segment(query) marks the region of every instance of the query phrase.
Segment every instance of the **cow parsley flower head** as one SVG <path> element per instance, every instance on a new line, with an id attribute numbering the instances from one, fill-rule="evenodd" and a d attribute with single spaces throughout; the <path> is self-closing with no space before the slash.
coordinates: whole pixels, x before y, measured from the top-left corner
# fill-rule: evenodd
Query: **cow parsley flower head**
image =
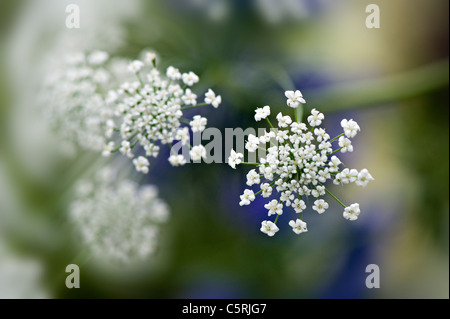
<path id="1" fill-rule="evenodd" d="M 103 260 L 124 263 L 148 259 L 155 251 L 158 243 L 160 224 L 167 221 L 169 216 L 169 210 L 167 204 L 159 198 L 157 188 L 151 185 L 140 186 L 129 180 L 115 180 L 111 168 L 104 168 L 92 179 L 80 181 L 76 188 L 76 200 L 70 205 L 70 215 L 71 219 L 78 229 L 83 241 L 90 249 L 93 255 Z"/>
<path id="2" fill-rule="evenodd" d="M 278 129 L 276 129 L 268 117 L 270 113 L 270 106 L 256 109 L 255 120 L 266 119 L 272 130 L 259 137 L 249 134 L 245 147 L 249 153 L 259 151 L 259 161 L 255 163 L 243 162 L 244 154 L 232 150 L 228 162 L 233 169 L 240 164 L 253 165 L 257 167 L 248 171 L 246 184 L 256 189 L 246 189 L 240 197 L 240 205 L 250 205 L 258 194 L 269 200 L 264 206 L 267 210 L 268 217 L 275 215 L 274 221 L 264 220 L 260 231 L 272 237 L 278 230 L 277 224 L 278 218 L 288 208 L 301 217 L 289 222 L 294 232 L 299 234 L 307 231 L 306 224 L 303 219 L 303 212 L 307 209 L 306 202 L 311 203 L 311 208 L 321 215 L 329 208 L 329 204 L 322 197 L 328 194 L 344 207 L 344 217 L 349 220 L 356 220 L 360 213 L 359 204 L 353 204 L 348 207 L 329 191 L 325 185 L 329 180 L 334 184 L 341 185 L 351 183 L 364 187 L 374 179 L 367 169 L 358 170 L 346 168 L 342 168 L 343 164 L 338 157 L 338 153 L 353 152 L 353 147 L 350 140 L 360 131 L 359 125 L 353 120 L 342 120 L 341 125 L 344 132 L 331 139 L 324 128 L 319 127 L 325 118 L 324 114 L 313 108 L 307 119 L 310 128 L 298 118 L 294 122 L 290 116 L 278 113 L 276 117 Z M 299 103 L 305 103 L 301 93 L 297 91 L 286 91 L 287 103 L 290 107 L 299 107 Z"/>
<path id="3" fill-rule="evenodd" d="M 63 144 L 65 149 L 75 149 L 79 147 L 89 150 L 99 151 L 106 145 L 105 132 L 111 124 L 109 120 L 113 114 L 113 109 L 108 105 L 106 93 L 111 84 L 112 74 L 109 68 L 109 54 L 102 51 L 94 51 L 88 54 L 82 53 L 67 54 L 64 58 L 61 65 L 50 72 L 44 81 L 43 89 L 39 98 L 44 110 L 44 115 L 51 128 L 56 134 Z"/>
<path id="4" fill-rule="evenodd" d="M 211 104 L 215 109 L 221 104 L 222 98 L 209 88 L 205 95 L 204 102 L 199 103 L 197 94 L 192 91 L 192 86 L 199 82 L 199 77 L 193 72 L 183 73 L 178 69 L 170 65 L 163 73 L 156 66 L 156 55 L 147 52 L 143 61 L 135 60 L 129 64 L 128 69 L 135 76 L 131 80 L 123 82 L 120 87 L 110 91 L 109 105 L 114 109 L 114 116 L 108 131 L 109 141 L 103 144 L 106 150 L 102 154 L 107 155 L 119 151 L 129 157 L 146 152 L 141 157 L 145 158 L 158 156 L 160 148 L 163 144 L 168 144 L 172 149 L 172 143 L 179 142 L 183 145 L 189 145 L 190 132 L 201 132 L 206 128 L 207 119 L 199 115 L 195 115 L 190 119 L 183 117 L 183 111 Z M 172 152 L 168 160 L 174 166 L 184 165 L 187 160 Z M 137 170 L 143 173 L 148 172 L 148 160 L 144 163 L 143 158 L 137 161 L 133 160 Z M 197 148 L 189 154 L 196 159 L 205 157 L 203 149 Z M 137 164 L 145 164 L 146 169 L 142 169 L 142 165 Z"/>

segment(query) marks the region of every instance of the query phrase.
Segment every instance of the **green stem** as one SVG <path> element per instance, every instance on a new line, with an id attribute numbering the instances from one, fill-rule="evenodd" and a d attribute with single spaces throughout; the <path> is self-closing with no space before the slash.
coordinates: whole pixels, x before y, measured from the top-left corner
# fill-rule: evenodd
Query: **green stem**
<path id="1" fill-rule="evenodd" d="M 139 141 L 139 139 L 136 139 L 130 146 L 130 148 L 133 148 Z"/>
<path id="2" fill-rule="evenodd" d="M 325 191 L 336 200 L 339 204 L 345 208 L 348 206 L 345 205 L 334 195 L 326 188 L 325 187 Z M 322 183 L 321 185 L 323 186 Z"/>
<path id="3" fill-rule="evenodd" d="M 341 150 L 343 147 L 340 148 L 336 150 L 329 154 L 331 155 Z"/>
<path id="4" fill-rule="evenodd" d="M 266 152 L 268 151 L 264 148 L 260 146 L 258 146 L 258 148 Z"/>
<path id="5" fill-rule="evenodd" d="M 144 82 L 143 82 L 139 73 L 138 71 L 136 74 L 136 78 L 137 77 L 139 81 L 142 86 L 143 88 L 144 86 Z"/>
<path id="6" fill-rule="evenodd" d="M 341 134 L 330 140 L 330 143 L 334 141 L 344 135 L 346 133 L 341 133 Z"/>
<path id="7" fill-rule="evenodd" d="M 295 109 L 295 120 L 297 123 L 301 123 L 302 122 L 303 110 L 303 105 L 301 104 L 296 108 Z"/>
<path id="8" fill-rule="evenodd" d="M 190 106 L 181 107 L 180 110 L 182 111 L 195 108 L 205 106 L 210 104 L 205 103 L 201 103 L 199 104 L 198 104 Z"/>
<path id="9" fill-rule="evenodd" d="M 189 120 L 181 118 L 180 117 L 179 122 L 187 125 L 191 125 L 190 124 Z"/>

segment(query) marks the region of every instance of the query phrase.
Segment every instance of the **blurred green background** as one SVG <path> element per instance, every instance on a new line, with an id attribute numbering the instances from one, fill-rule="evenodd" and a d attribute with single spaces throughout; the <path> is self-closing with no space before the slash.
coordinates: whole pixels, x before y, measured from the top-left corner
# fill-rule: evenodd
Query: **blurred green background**
<path id="1" fill-rule="evenodd" d="M 449 298 L 449 171 L 448 56 L 449 2 L 440 0 L 359 1 L 355 0 L 261 0 L 75 1 L 0 1 L 0 244 L 10 253 L 0 255 L 0 276 L 7 276 L 1 265 L 14 258 L 25 258 L 41 265 L 35 285 L 51 298 L 443 298 Z M 362 209 L 359 221 L 351 223 L 343 219 L 340 206 L 330 200 L 330 209 L 322 216 L 306 211 L 309 232 L 298 236 L 289 230 L 287 215 L 280 219 L 281 231 L 272 239 L 259 232 L 260 222 L 267 216 L 262 202 L 243 207 L 238 206 L 239 196 L 245 187 L 246 168 L 233 170 L 226 164 L 199 164 L 170 168 L 165 158 L 169 150 L 159 156 L 145 182 L 159 186 L 161 196 L 171 207 L 171 219 L 163 228 L 158 252 L 143 266 L 106 271 L 89 260 L 81 265 L 81 289 L 67 289 L 64 284 L 66 265 L 74 262 L 81 248 L 68 222 L 67 211 L 72 183 L 89 169 L 89 162 L 98 155 L 85 153 L 74 159 L 61 158 L 51 141 L 42 137 L 35 120 L 40 111 L 36 104 L 35 93 L 54 60 L 71 51 L 103 49 L 110 53 L 134 58 L 147 47 L 159 53 L 163 66 L 173 65 L 199 74 L 203 88 L 212 87 L 225 101 L 218 110 L 206 109 L 201 112 L 211 127 L 258 127 L 253 120 L 254 108 L 270 104 L 274 113 L 287 112 L 283 91 L 294 87 L 301 90 L 307 101 L 306 109 L 316 108 L 325 113 L 325 127 L 335 136 L 342 118 L 353 118 L 361 125 L 361 131 L 354 141 L 355 152 L 342 158 L 349 167 L 368 168 L 376 180 L 363 189 L 352 186 L 332 189 L 346 202 L 359 202 Z M 81 29 L 67 29 L 65 8 L 70 2 L 80 5 Z M 366 29 L 366 5 L 378 3 L 381 14 L 381 29 Z M 368 290 L 365 285 L 367 264 L 380 265 L 381 288 Z M 8 297 L 9 286 L 0 285 L 0 297 Z"/>

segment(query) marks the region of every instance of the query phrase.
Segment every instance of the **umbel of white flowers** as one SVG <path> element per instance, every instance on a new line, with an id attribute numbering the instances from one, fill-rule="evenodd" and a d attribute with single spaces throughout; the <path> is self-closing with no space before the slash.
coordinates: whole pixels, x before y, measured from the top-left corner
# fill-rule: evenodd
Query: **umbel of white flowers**
<path id="1" fill-rule="evenodd" d="M 62 143 L 61 148 L 73 154 L 77 147 L 97 151 L 101 151 L 105 143 L 104 133 L 107 121 L 113 114 L 113 110 L 105 102 L 105 92 L 112 83 L 113 75 L 107 64 L 110 56 L 104 51 L 95 51 L 88 54 L 80 53 L 67 54 L 60 65 L 51 71 L 45 79 L 43 89 L 39 97 L 43 110 L 44 115 Z"/>
<path id="2" fill-rule="evenodd" d="M 103 169 L 91 180 L 84 180 L 79 182 L 76 188 L 76 200 L 70 205 L 70 215 L 84 242 L 89 248 L 94 256 L 100 260 L 128 263 L 146 259 L 154 253 L 158 242 L 159 225 L 169 219 L 169 209 L 165 202 L 158 198 L 158 191 L 156 187 L 151 185 L 140 186 L 129 180 L 122 180 L 116 181 L 112 170 L 108 167 Z"/>
<path id="3" fill-rule="evenodd" d="M 156 66 L 156 55 L 150 52 L 146 54 L 144 61 L 136 60 L 131 62 L 128 67 L 129 72 L 135 76 L 135 80 L 122 83 L 118 89 L 108 92 L 107 102 L 115 108 L 115 118 L 108 121 L 106 136 L 112 140 L 105 144 L 103 155 L 108 156 L 112 153 L 118 151 L 130 158 L 134 158 L 133 163 L 137 171 L 148 174 L 149 168 L 149 162 L 148 157 L 157 157 L 160 150 L 160 144 L 169 144 L 172 149 L 172 141 L 181 141 L 182 145 L 187 145 L 191 148 L 190 157 L 194 160 L 199 160 L 206 157 L 206 150 L 202 145 L 190 146 L 190 132 L 200 132 L 205 129 L 207 122 L 206 118 L 196 115 L 191 119 L 183 118 L 183 111 L 190 109 L 208 105 L 218 108 L 221 101 L 221 96 L 216 94 L 210 89 L 206 92 L 202 103 L 198 103 L 197 96 L 190 88 L 199 81 L 199 77 L 192 72 L 182 73 L 175 67 L 169 66 L 166 70 L 165 75 L 161 75 Z M 186 161 L 183 156 L 171 152 L 169 162 L 174 166 L 184 165 Z M 134 157 L 141 151 L 134 148 L 139 145 L 146 155 Z"/>
<path id="4" fill-rule="evenodd" d="M 344 218 L 353 221 L 357 219 L 360 213 L 359 203 L 355 203 L 348 206 L 344 204 L 325 187 L 325 183 L 330 180 L 337 185 L 352 183 L 364 187 L 374 179 L 367 169 L 357 170 L 348 168 L 340 169 L 341 162 L 336 153 L 353 152 L 353 147 L 350 139 L 356 136 L 360 129 L 359 125 L 353 120 L 342 119 L 341 124 L 344 132 L 333 138 L 328 135 L 324 129 L 319 127 L 324 119 L 324 115 L 314 108 L 307 119 L 309 127 L 304 123 L 292 120 L 288 115 L 284 116 L 281 112 L 277 114 L 278 129 L 275 129 L 268 117 L 271 111 L 269 106 L 255 109 L 255 120 L 260 121 L 265 118 L 272 129 L 260 136 L 249 135 L 245 147 L 250 152 L 254 152 L 259 149 L 266 152 L 266 158 L 260 158 L 258 163 L 242 162 L 244 155 L 232 150 L 228 161 L 229 165 L 233 168 L 240 164 L 253 165 L 257 168 L 250 170 L 247 175 L 247 186 L 259 185 L 259 190 L 255 192 L 246 188 L 240 198 L 240 205 L 249 205 L 259 193 L 264 198 L 276 197 L 263 206 L 268 210 L 268 216 L 276 215 L 274 222 L 266 220 L 262 222 L 261 231 L 272 237 L 279 229 L 277 223 L 279 215 L 283 214 L 283 207 L 291 207 L 300 218 L 288 222 L 295 233 L 299 234 L 307 231 L 307 224 L 303 220 L 303 212 L 306 208 L 305 199 L 311 196 L 315 199 L 311 208 L 321 214 L 329 207 L 327 202 L 320 198 L 327 193 L 344 208 L 343 214 Z M 299 107 L 300 103 L 305 103 L 301 91 L 286 91 L 287 105 L 293 108 Z M 277 194 L 272 194 L 275 187 Z M 267 143 L 271 144 L 266 150 Z"/>

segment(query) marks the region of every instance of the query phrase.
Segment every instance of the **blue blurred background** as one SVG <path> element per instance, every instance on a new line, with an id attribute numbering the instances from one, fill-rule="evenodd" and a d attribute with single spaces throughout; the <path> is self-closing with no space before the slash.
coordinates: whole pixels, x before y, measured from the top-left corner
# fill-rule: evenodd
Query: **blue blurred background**
<path id="1" fill-rule="evenodd" d="M 0 252 L 0 276 L 9 276 L 2 264 L 15 259 L 38 266 L 28 267 L 45 296 L 58 298 L 449 298 L 449 292 L 449 131 L 448 2 L 439 0 L 357 0 L 251 0 L 79 1 L 42 0 L 38 1 L 1 1 L 0 6 L 0 245 L 7 253 Z M 245 187 L 246 168 L 231 169 L 227 164 L 196 164 L 172 169 L 162 153 L 144 182 L 157 185 L 171 209 L 171 219 L 162 229 L 162 236 L 157 254 L 138 270 L 125 268 L 110 273 L 88 262 L 82 265 L 81 289 L 66 289 L 64 267 L 75 260 L 79 250 L 73 231 L 67 224 L 68 188 L 87 169 L 94 154 L 83 154 L 71 159 L 61 157 L 48 137 L 41 133 L 35 115 L 40 112 L 36 102 L 36 91 L 54 61 L 67 52 L 99 49 L 132 58 L 148 47 L 158 52 L 163 66 L 174 65 L 183 70 L 192 70 L 201 77 L 199 89 L 211 87 L 222 96 L 223 103 L 218 110 L 204 108 L 202 115 L 208 117 L 208 125 L 224 131 L 227 127 L 258 127 L 253 119 L 254 109 L 267 104 L 273 106 L 272 114 L 289 112 L 285 106 L 284 89 L 301 89 L 307 101 L 307 111 L 314 107 L 325 113 L 325 126 L 332 136 L 337 135 L 341 118 L 354 118 L 362 128 L 354 141 L 355 151 L 342 157 L 348 167 L 368 168 L 376 180 L 363 189 L 354 186 L 332 188 L 346 203 L 359 202 L 362 209 L 360 219 L 351 223 L 343 219 L 340 206 L 330 200 L 330 208 L 323 216 L 307 210 L 308 233 L 297 236 L 287 227 L 288 215 L 280 218 L 281 231 L 272 239 L 259 232 L 260 223 L 267 216 L 261 200 L 243 208 L 238 205 L 240 195 Z M 81 29 L 67 29 L 65 8 L 71 2 L 80 6 Z M 379 4 L 381 16 L 380 29 L 367 29 L 365 7 L 371 3 Z M 366 289 L 367 264 L 377 264 L 380 268 L 382 286 L 378 289 Z M 0 281 L 0 297 L 8 297 L 10 287 Z"/>

